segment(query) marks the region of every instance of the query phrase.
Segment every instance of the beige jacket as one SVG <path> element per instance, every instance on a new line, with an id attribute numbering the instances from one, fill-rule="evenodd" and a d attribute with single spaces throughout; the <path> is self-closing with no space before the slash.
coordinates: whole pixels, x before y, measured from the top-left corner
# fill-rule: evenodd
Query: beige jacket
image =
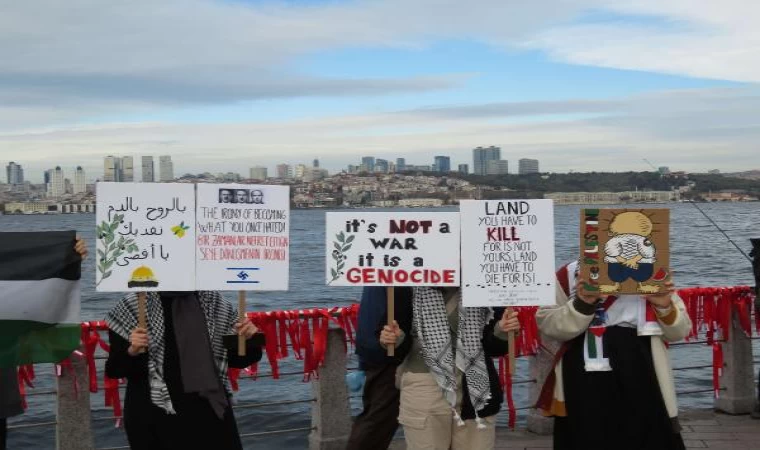
<path id="1" fill-rule="evenodd" d="M 657 317 L 663 331 L 663 336 L 651 336 L 652 355 L 656 374 L 667 410 L 669 416 L 674 419 L 678 413 L 678 409 L 671 365 L 665 342 L 675 342 L 683 339 L 688 335 L 692 325 L 684 304 L 680 297 L 673 295 L 673 306 L 668 314 Z M 546 336 L 561 342 L 565 342 L 573 339 L 586 331 L 593 319 L 593 315 L 585 315 L 577 311 L 557 282 L 556 300 L 557 306 L 541 308 L 536 315 L 537 324 L 541 332 Z M 562 377 L 562 361 L 560 360 L 554 369 L 556 378 L 551 408 L 543 413 L 552 416 L 566 416 L 565 401 Z"/>

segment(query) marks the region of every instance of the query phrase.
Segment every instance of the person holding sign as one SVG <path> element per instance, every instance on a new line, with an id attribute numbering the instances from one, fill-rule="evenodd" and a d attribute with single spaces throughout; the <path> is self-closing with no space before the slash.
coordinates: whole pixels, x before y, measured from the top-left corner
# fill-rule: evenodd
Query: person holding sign
<path id="1" fill-rule="evenodd" d="M 405 359 L 399 368 L 400 406 L 399 422 L 403 425 L 408 449 L 456 449 L 483 450 L 495 448 L 495 415 L 500 411 L 503 395 L 492 359 L 508 352 L 507 335 L 520 329 L 517 313 L 508 313 L 502 308 L 473 307 L 463 308 L 460 288 L 415 287 L 411 292 L 411 298 L 401 300 L 393 325 L 384 327 L 379 338 L 382 346 L 395 346 L 397 356 Z"/>
<path id="2" fill-rule="evenodd" d="M 555 450 L 586 449 L 674 450 L 685 448 L 677 418 L 678 408 L 666 343 L 685 339 L 691 328 L 691 322 L 682 300 L 677 296 L 672 282 L 666 281 L 658 292 L 643 296 L 634 294 L 600 297 L 599 291 L 587 291 L 591 283 L 580 276 L 579 264 L 575 262 L 562 267 L 557 273 L 558 285 L 555 306 L 540 309 L 535 317 L 542 333 L 563 343 L 555 358 L 556 367 L 547 379 L 536 406 L 547 415 L 555 417 L 554 444 Z"/>
<path id="3" fill-rule="evenodd" d="M 226 450 L 243 449 L 229 399 L 231 392 L 227 375 L 227 367 L 244 368 L 259 361 L 262 355 L 263 337 L 249 320 L 237 320 L 237 310 L 216 291 L 194 292 L 149 292 L 147 300 L 147 329 L 138 327 L 138 296 L 134 293 L 126 296 L 107 314 L 111 349 L 106 365 L 106 375 L 111 378 L 126 378 L 128 382 L 125 403 L 124 421 L 130 448 L 140 450 L 204 448 Z M 233 332 L 247 339 L 246 356 L 238 356 L 238 335 L 226 336 Z"/>

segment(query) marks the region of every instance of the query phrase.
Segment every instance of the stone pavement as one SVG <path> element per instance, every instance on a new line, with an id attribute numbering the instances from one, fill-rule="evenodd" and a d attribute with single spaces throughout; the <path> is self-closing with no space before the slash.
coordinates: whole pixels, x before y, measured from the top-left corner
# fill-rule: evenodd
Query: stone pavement
<path id="1" fill-rule="evenodd" d="M 760 421 L 752 420 L 748 415 L 734 416 L 717 413 L 710 410 L 690 410 L 681 412 L 680 420 L 683 428 L 682 434 L 687 448 L 694 449 L 703 448 L 725 450 L 760 450 Z M 511 431 L 505 428 L 498 428 L 497 433 L 497 440 L 496 449 L 503 450 L 528 450 L 551 449 L 553 444 L 550 436 L 539 436 L 523 430 Z M 402 440 L 394 442 L 390 449 L 400 450 L 405 448 Z"/>

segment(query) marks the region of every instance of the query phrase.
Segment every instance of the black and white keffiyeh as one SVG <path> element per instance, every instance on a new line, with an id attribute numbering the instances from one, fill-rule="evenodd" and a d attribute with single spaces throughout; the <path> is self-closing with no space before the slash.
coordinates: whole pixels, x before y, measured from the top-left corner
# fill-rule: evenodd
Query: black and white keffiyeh
<path id="1" fill-rule="evenodd" d="M 454 408 L 457 400 L 457 368 L 465 374 L 470 399 L 476 413 L 484 408 L 491 397 L 490 384 L 482 341 L 484 328 L 493 317 L 493 311 L 489 308 L 476 307 L 464 308 L 461 302 L 461 295 L 457 294 L 458 298 L 458 331 L 456 335 L 456 361 L 454 361 L 454 347 L 443 294 L 440 290 L 427 287 L 414 288 L 413 303 L 413 319 L 412 336 L 420 342 L 422 356 L 427 366 L 441 388 L 448 403 Z"/>
<path id="2" fill-rule="evenodd" d="M 149 292 L 146 299 L 146 311 L 149 341 L 148 356 L 148 367 L 150 382 L 151 402 L 169 414 L 175 414 L 167 386 L 164 379 L 164 355 L 165 351 L 164 332 L 164 312 L 159 293 Z M 237 309 L 224 299 L 220 293 L 215 291 L 198 291 L 197 296 L 205 317 L 214 360 L 217 367 L 220 380 L 227 394 L 231 395 L 231 390 L 227 376 L 227 352 L 223 344 L 223 335 L 232 333 L 237 317 Z M 111 330 L 128 341 L 131 333 L 138 325 L 138 307 L 137 294 L 132 293 L 125 296 L 107 315 L 106 322 Z"/>

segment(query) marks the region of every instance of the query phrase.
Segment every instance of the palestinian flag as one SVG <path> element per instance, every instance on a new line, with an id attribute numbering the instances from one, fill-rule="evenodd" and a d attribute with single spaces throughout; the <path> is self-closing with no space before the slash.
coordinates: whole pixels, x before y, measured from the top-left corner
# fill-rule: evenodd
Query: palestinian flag
<path id="1" fill-rule="evenodd" d="M 81 258 L 75 251 L 75 232 L 0 232 L 0 367 L 13 367 L 23 364 L 58 362 L 66 358 L 80 345 L 80 295 Z"/>

